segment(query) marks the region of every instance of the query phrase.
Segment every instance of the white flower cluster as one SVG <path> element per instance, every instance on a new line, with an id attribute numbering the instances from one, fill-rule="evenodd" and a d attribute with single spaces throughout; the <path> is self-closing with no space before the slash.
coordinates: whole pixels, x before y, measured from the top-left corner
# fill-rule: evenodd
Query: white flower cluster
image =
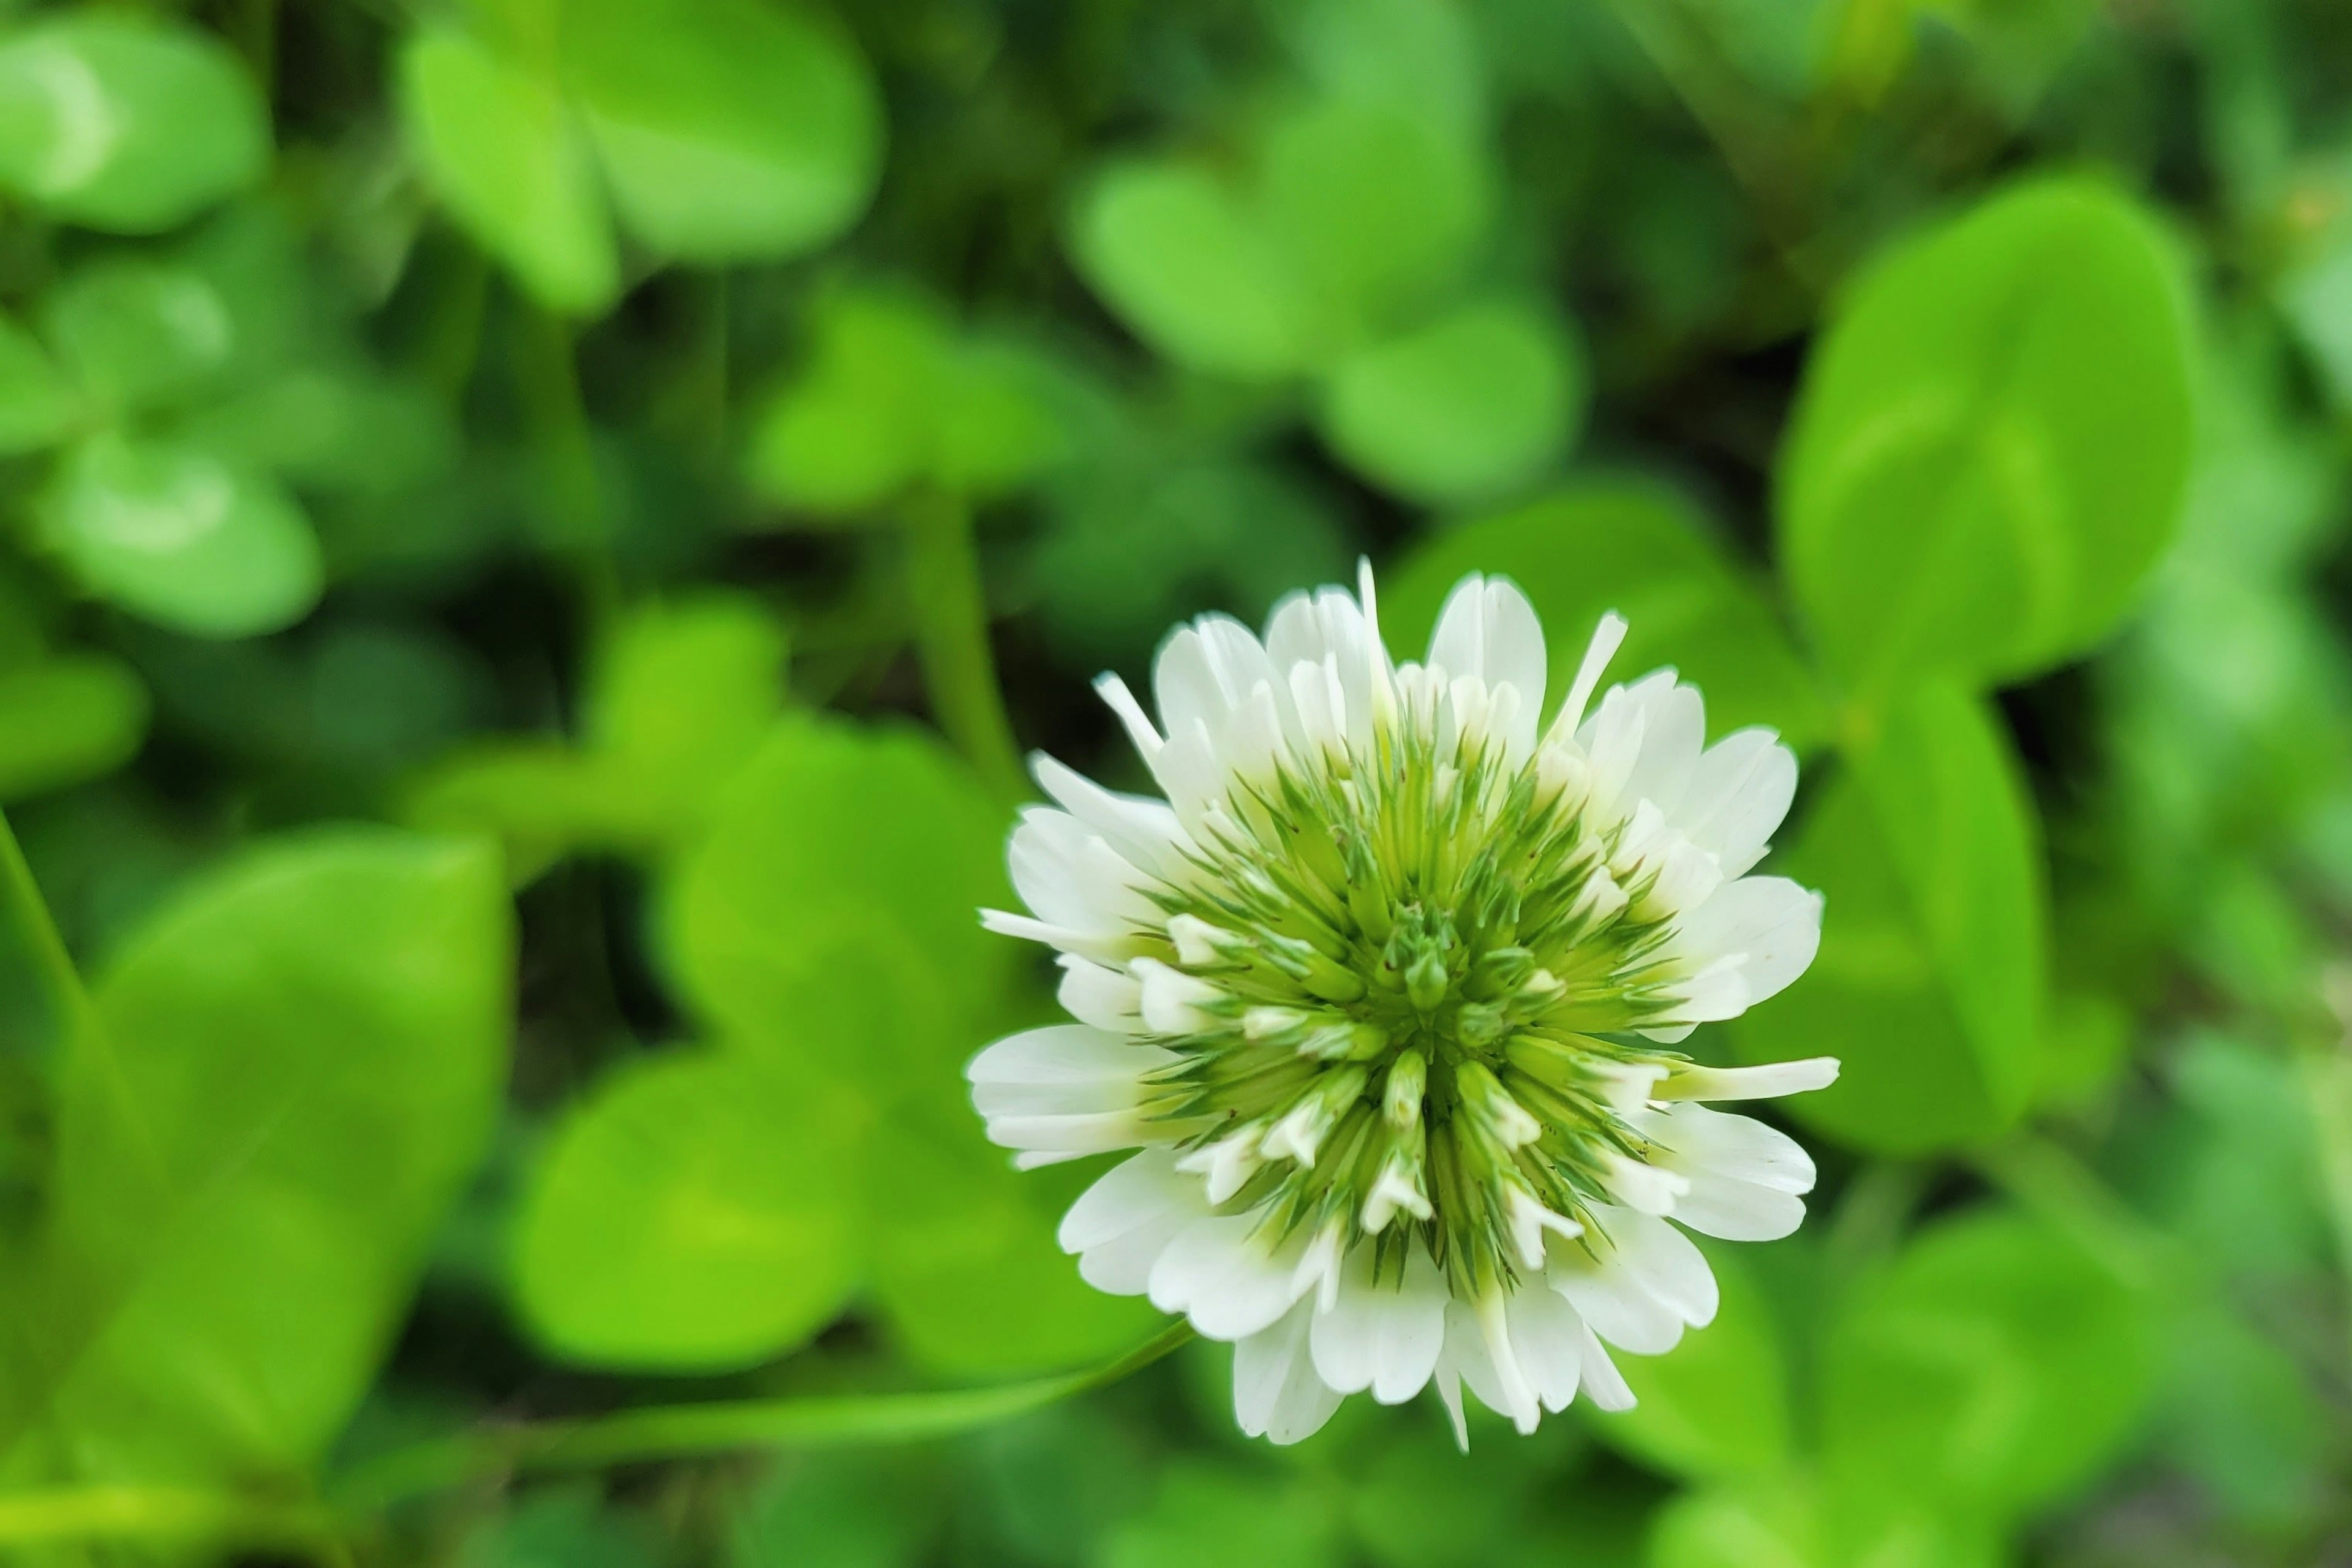
<path id="1" fill-rule="evenodd" d="M 1463 1386 L 1526 1431 L 1582 1390 L 1603 1409 L 1633 1401 L 1606 1349 L 1661 1353 L 1716 1311 L 1713 1274 L 1681 1226 L 1723 1239 L 1773 1239 L 1797 1227 L 1815 1171 L 1799 1145 L 1763 1123 L 1703 1105 L 1822 1088 L 1837 1071 L 1829 1058 L 1739 1069 L 1708 1068 L 1664 1047 L 1788 986 L 1816 952 L 1822 900 L 1787 879 L 1749 875 L 1790 803 L 1797 764 L 1769 730 L 1743 730 L 1707 747 L 1700 694 L 1664 669 L 1591 700 L 1625 626 L 1605 616 L 1558 712 L 1542 725 L 1548 662 L 1539 622 L 1516 585 L 1472 575 L 1448 598 L 1425 663 L 1393 665 L 1381 639 L 1369 570 L 1356 597 L 1333 587 L 1278 605 L 1263 641 L 1224 616 L 1179 628 L 1156 661 L 1157 725 L 1115 676 L 1097 683 L 1168 798 L 1116 795 L 1041 755 L 1036 776 L 1058 805 L 1030 808 L 1012 840 L 1012 875 L 1030 913 L 984 912 L 991 928 L 1058 948 L 1070 1024 L 1022 1032 L 987 1047 L 968 1069 L 990 1136 L 1025 1166 L 1138 1148 L 1077 1200 L 1060 1230 L 1090 1283 L 1185 1314 L 1202 1335 L 1235 1342 L 1235 1401 L 1242 1427 L 1288 1443 L 1315 1432 L 1350 1392 L 1396 1404 L 1434 1383 L 1461 1435 Z"/>

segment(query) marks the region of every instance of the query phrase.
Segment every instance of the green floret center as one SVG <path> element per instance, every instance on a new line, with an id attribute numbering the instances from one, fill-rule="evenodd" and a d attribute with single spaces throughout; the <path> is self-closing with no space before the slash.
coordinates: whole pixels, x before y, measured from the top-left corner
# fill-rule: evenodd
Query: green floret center
<path id="1" fill-rule="evenodd" d="M 1667 920 L 1645 916 L 1643 892 L 1609 871 L 1621 829 L 1597 829 L 1583 804 L 1545 788 L 1533 763 L 1505 773 L 1492 748 L 1466 746 L 1441 762 L 1434 741 L 1409 728 L 1376 757 L 1336 756 L 1326 768 L 1285 763 L 1264 784 L 1234 790 L 1200 840 L 1195 876 L 1154 896 L 1182 939 L 1157 957 L 1224 994 L 1203 1011 L 1212 1027 L 1152 1037 L 1179 1058 L 1163 1072 L 1155 1113 L 1186 1126 L 1185 1147 L 1203 1151 L 1237 1135 L 1255 1139 L 1262 1161 L 1224 1203 L 1229 1210 L 1263 1209 L 1269 1242 L 1337 1228 L 1346 1247 L 1374 1235 L 1382 1268 L 1400 1267 L 1411 1246 L 1423 1246 L 1462 1291 L 1483 1291 L 1525 1268 L 1511 1234 L 1515 1201 L 1528 1200 L 1579 1224 L 1592 1205 L 1608 1201 L 1612 1166 L 1645 1157 L 1649 1145 L 1622 1117 L 1626 1081 L 1683 1059 L 1629 1036 L 1672 1007 Z"/>

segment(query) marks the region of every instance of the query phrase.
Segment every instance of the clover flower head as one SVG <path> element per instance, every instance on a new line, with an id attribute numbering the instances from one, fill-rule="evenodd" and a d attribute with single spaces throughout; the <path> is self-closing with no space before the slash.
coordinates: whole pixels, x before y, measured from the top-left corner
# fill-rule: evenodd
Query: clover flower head
<path id="1" fill-rule="evenodd" d="M 1801 975 L 1817 950 L 1822 900 L 1787 879 L 1749 875 L 1790 803 L 1797 764 L 1770 730 L 1745 729 L 1706 746 L 1701 695 L 1666 668 L 1592 699 L 1625 626 L 1605 616 L 1559 710 L 1545 725 L 1546 648 L 1538 616 L 1512 583 L 1470 575 L 1448 597 L 1424 662 L 1394 665 L 1381 641 L 1369 568 L 1355 596 L 1331 586 L 1277 605 L 1263 640 L 1227 616 L 1179 627 L 1156 658 L 1157 724 L 1116 676 L 1097 682 L 1167 799 L 1115 794 L 1041 754 L 1035 774 L 1056 805 L 1030 807 L 1011 840 L 1011 873 L 1029 913 L 983 912 L 990 928 L 1059 949 L 1062 1003 L 1077 1022 L 1020 1032 L 982 1050 L 967 1071 L 991 1137 L 1025 1167 L 1137 1148 L 1076 1200 L 1059 1230 L 1088 1282 L 1186 1315 L 1201 1334 L 1235 1343 L 1235 1408 L 1244 1430 L 1289 1443 L 1317 1431 L 1349 1393 L 1399 1404 L 1433 1384 L 1463 1436 L 1463 1386 L 1527 1432 L 1581 1390 L 1602 1409 L 1633 1403 L 1608 1350 L 1659 1354 L 1715 1314 L 1716 1281 L 1685 1228 L 1722 1239 L 1774 1239 L 1798 1226 L 1814 1165 L 1787 1135 L 1706 1104 L 1820 1089 L 1836 1076 L 1831 1058 L 1739 1068 L 1706 1068 L 1671 1049 L 1699 1024 L 1735 1016 Z"/>

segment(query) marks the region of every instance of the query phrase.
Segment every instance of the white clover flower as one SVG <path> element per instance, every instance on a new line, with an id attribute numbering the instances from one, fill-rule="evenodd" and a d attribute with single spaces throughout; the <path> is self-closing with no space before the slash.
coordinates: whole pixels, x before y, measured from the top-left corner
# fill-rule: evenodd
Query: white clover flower
<path id="1" fill-rule="evenodd" d="M 1815 955 L 1822 900 L 1787 879 L 1748 876 L 1790 803 L 1797 764 L 1770 730 L 1746 729 L 1706 747 L 1700 693 L 1663 669 L 1588 704 L 1625 625 L 1604 616 L 1558 715 L 1541 725 L 1547 662 L 1540 624 L 1515 584 L 1471 575 L 1449 596 L 1424 664 L 1391 666 L 1364 569 L 1358 600 L 1336 586 L 1284 601 L 1260 640 L 1223 616 L 1178 628 L 1157 657 L 1158 727 L 1116 676 L 1097 682 L 1169 798 L 1117 795 L 1040 754 L 1035 773 L 1058 807 L 1030 807 L 1011 841 L 1011 874 L 1031 913 L 983 912 L 989 928 L 1059 948 L 1064 1005 L 1079 1022 L 1018 1033 L 982 1050 L 968 1070 L 990 1136 L 1026 1167 L 1135 1147 L 1073 1205 L 1059 1231 L 1088 1282 L 1186 1315 L 1201 1334 L 1235 1343 L 1235 1404 L 1243 1429 L 1286 1444 L 1316 1432 L 1348 1393 L 1394 1405 L 1434 1384 L 1462 1436 L 1462 1384 L 1526 1432 L 1582 1389 L 1602 1409 L 1633 1403 L 1605 1346 L 1654 1355 L 1715 1314 L 1717 1289 L 1706 1260 L 1678 1226 L 1723 1239 L 1770 1240 L 1798 1226 L 1815 1167 L 1785 1134 L 1699 1102 L 1786 1095 L 1832 1082 L 1833 1059 L 1713 1069 L 1664 1048 L 1787 987 Z"/>

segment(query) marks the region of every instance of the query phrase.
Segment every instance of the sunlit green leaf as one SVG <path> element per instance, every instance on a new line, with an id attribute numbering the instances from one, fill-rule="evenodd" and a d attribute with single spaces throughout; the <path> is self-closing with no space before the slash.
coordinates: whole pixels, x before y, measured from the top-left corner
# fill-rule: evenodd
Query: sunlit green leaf
<path id="1" fill-rule="evenodd" d="M 1459 271 L 1488 216 L 1488 173 L 1477 146 L 1396 104 L 1336 96 L 1307 100 L 1271 126 L 1261 153 L 1260 189 L 1267 232 L 1293 258 L 1305 283 L 1349 323 L 1375 327 L 1402 309 L 1421 302 Z"/>
<path id="2" fill-rule="evenodd" d="M 1739 1019 L 1731 1037 L 1741 1053 L 1758 1061 L 1835 1054 L 1843 1067 L 1833 1087 L 1790 1100 L 1792 1114 L 1858 1147 L 1883 1152 L 1916 1152 L 1982 1140 L 2008 1125 L 2023 1109 L 2036 1081 L 2043 1005 L 2045 903 L 2036 816 L 2005 736 L 1984 702 L 1949 685 L 1920 687 L 1887 715 L 1882 732 L 1852 749 L 1778 859 L 1779 869 L 1827 896 L 1821 952 L 1805 977 L 1781 996 Z"/>
<path id="3" fill-rule="evenodd" d="M 40 1324 L 41 1384 L 51 1394 L 53 1453 L 77 1477 L 109 1481 L 305 1474 L 370 1384 L 404 1313 L 433 1229 L 487 1146 L 504 1086 L 510 942 L 507 899 L 493 858 L 476 845 L 354 828 L 289 840 L 230 859 L 188 888 L 132 937 L 96 986 L 103 1038 L 88 1041 L 68 1062 L 60 1100 L 55 1230 Z"/>
<path id="4" fill-rule="evenodd" d="M 1335 1568 L 1342 1560 L 1336 1520 L 1317 1492 L 1303 1487 L 1281 1487 L 1276 1479 L 1196 1463 L 1172 1465 L 1164 1474 L 1160 1494 L 1153 1508 L 1114 1531 L 1101 1559 L 1106 1568 L 1179 1568 L 1226 1554 L 1296 1568 Z"/>
<path id="5" fill-rule="evenodd" d="M 1366 476 L 1412 500 L 1433 505 L 1476 502 L 1528 484 L 1561 455 L 1583 410 L 1583 374 L 1576 351 L 1558 322 L 1525 301 L 1499 300 L 1465 305 L 1399 337 L 1369 344 L 1338 362 L 1330 373 L 1319 415 L 1326 438 L 1343 459 Z"/>
<path id="6" fill-rule="evenodd" d="M 302 510 L 272 479 L 235 467 L 196 447 L 100 435 L 70 452 L 58 475 L 45 507 L 46 535 L 89 590 L 155 622 L 200 636 L 232 638 L 278 629 L 305 615 L 320 592 L 322 569 L 317 541 Z"/>
<path id="7" fill-rule="evenodd" d="M 796 717 L 783 722 L 728 786 L 706 836 L 679 863 L 662 900 L 661 941 L 668 963 L 711 1032 L 731 1048 L 778 1055 L 859 1084 L 872 1096 L 961 1094 L 958 1069 L 999 1005 L 1016 953 L 977 924 L 976 909 L 1007 898 L 1001 861 L 1003 823 L 978 782 L 932 738 L 915 732 Z"/>
<path id="8" fill-rule="evenodd" d="M 1790 578 L 1823 654 L 1860 687 L 1874 691 L 1921 669 L 1999 680 L 2030 673 L 2087 647 L 2114 626 L 2171 535 L 2180 507 L 2190 445 L 2189 307 L 2173 247 L 2138 207 L 2104 184 L 2047 180 L 2014 189 L 1892 251 L 1854 284 L 1810 364 L 1780 474 L 1779 527 Z"/>
<path id="9" fill-rule="evenodd" d="M 12 801 L 109 773 L 135 754 L 145 734 L 150 705 L 146 689 L 134 671 L 118 660 L 98 656 L 67 656 L 0 671 L 0 801 Z"/>
<path id="10" fill-rule="evenodd" d="M 37 341 L 12 320 L 0 316 L 0 457 L 37 449 L 58 439 L 68 429 L 78 407 L 74 393 Z"/>
<path id="11" fill-rule="evenodd" d="M 44 327 L 64 366 L 93 399 L 118 414 L 168 401 L 217 378 L 236 350 L 236 331 L 226 303 L 209 281 L 193 268 L 133 260 L 98 264 L 65 280 L 47 300 Z"/>
<path id="12" fill-rule="evenodd" d="M 870 197 L 880 168 L 882 131 L 878 93 L 862 58 L 842 31 L 813 12 L 733 0 L 574 0 L 563 9 L 563 76 L 579 104 L 624 222 L 655 248 L 688 260 L 724 262 L 795 255 L 831 238 L 856 219 Z"/>
<path id="13" fill-rule="evenodd" d="M 766 493 L 787 505 L 822 515 L 857 511 L 889 500 L 927 473 L 932 457 L 938 391 L 947 349 L 944 326 L 933 312 L 908 297 L 877 291 L 845 291 L 826 300 L 817 313 L 809 367 L 776 397 L 759 426 L 751 457 L 751 479 Z"/>
<path id="14" fill-rule="evenodd" d="M 1085 1182 L 1013 1171 L 1004 1152 L 989 1145 L 961 1104 L 950 1102 L 936 1118 L 920 1118 L 904 1110 L 877 1127 L 871 1165 L 875 1207 L 887 1220 L 877 1226 L 876 1295 L 898 1341 L 919 1363 L 953 1376 L 1001 1376 L 1103 1359 L 1146 1339 L 1165 1319 L 1140 1298 L 1109 1297 L 1085 1283 L 1055 1239 L 1055 1226 Z"/>
<path id="15" fill-rule="evenodd" d="M 552 79 L 505 59 L 463 31 L 430 24 L 413 34 L 403 47 L 400 69 L 403 116 L 416 155 L 440 197 L 479 244 L 507 264 L 538 300 L 554 310 L 585 315 L 609 304 L 619 286 L 618 267 L 586 137 L 570 116 Z"/>
<path id="16" fill-rule="evenodd" d="M 1306 364 L 1314 333 L 1308 289 L 1280 246 L 1260 227 L 1231 188 L 1206 170 L 1181 163 L 1129 162 L 1105 170 L 1078 203 L 1071 236 L 1072 257 L 1087 280 L 1128 325 L 1154 348 L 1189 367 L 1246 380 L 1272 380 Z"/>
<path id="17" fill-rule="evenodd" d="M 260 177 L 268 159 L 269 134 L 262 102 L 236 57 L 215 37 L 185 24 L 110 10 L 77 10 L 52 15 L 0 40 L 0 184 L 60 218 L 115 232 L 143 234 L 167 229 Z"/>
<path id="18" fill-rule="evenodd" d="M 1923 1500 L 2003 1516 L 2045 1507 L 2086 1482 L 2132 1436 L 2149 1394 L 2154 1366 L 2154 1329 L 2146 1302 L 2066 1237 L 2023 1215 L 1990 1208 L 1937 1223 L 1919 1234 L 1892 1265 L 1857 1287 L 1826 1339 L 1822 1435 L 1828 1473 L 1854 1491 Z"/>
<path id="19" fill-rule="evenodd" d="M 1664 488 L 1628 480 L 1587 484 L 1444 531 L 1422 544 L 1381 583 L 1381 613 L 1394 647 L 1418 653 L 1448 592 L 1465 572 L 1481 571 L 1507 575 L 1527 591 L 1547 630 L 1550 700 L 1564 696 L 1599 617 L 1614 608 L 1631 622 L 1625 644 L 1612 669 L 1622 679 L 1663 664 L 1675 667 L 1704 691 L 1713 733 L 1758 723 L 1773 726 L 1801 749 L 1821 737 L 1826 721 L 1817 691 L 1754 582 L 1727 558 L 1702 517 Z"/>
<path id="20" fill-rule="evenodd" d="M 608 1078 L 556 1130 L 518 1225 L 515 1268 L 517 1300 L 537 1339 L 560 1356 L 595 1364 L 667 1370 L 722 1369 L 760 1361 L 805 1341 L 841 1310 L 862 1270 L 854 1129 L 814 1086 L 716 1054 L 678 1052 L 638 1063 Z"/>

